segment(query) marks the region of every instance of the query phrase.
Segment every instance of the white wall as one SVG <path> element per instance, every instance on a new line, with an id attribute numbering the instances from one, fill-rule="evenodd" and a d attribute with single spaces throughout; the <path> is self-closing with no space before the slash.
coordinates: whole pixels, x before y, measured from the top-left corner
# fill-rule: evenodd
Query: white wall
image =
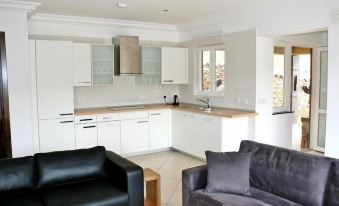
<path id="1" fill-rule="evenodd" d="M 272 75 L 273 73 L 273 59 L 272 57 L 274 45 L 274 41 L 272 38 L 258 37 L 256 39 L 256 103 L 256 110 L 255 110 L 258 114 L 255 121 L 255 140 L 259 142 L 270 144 L 274 143 L 272 136 L 272 111 L 273 113 L 272 104 L 273 106 L 272 99 L 273 87 L 272 89 L 273 81 Z"/>
<path id="2" fill-rule="evenodd" d="M 12 151 L 14 157 L 30 155 L 33 154 L 32 132 L 31 91 L 30 71 L 29 66 L 28 43 L 27 18 L 27 12 L 0 11 L 0 31 L 4 31 L 6 36 L 6 47 L 7 61 L 9 94 L 10 116 L 11 129 Z"/>
<path id="3" fill-rule="evenodd" d="M 274 115 L 272 117 L 272 141 L 271 139 L 272 144 L 281 147 L 292 149 L 292 139 L 293 113 L 286 113 L 282 114 Z"/>
<path id="4" fill-rule="evenodd" d="M 225 107 L 239 109 L 250 110 L 254 111 L 255 107 L 256 65 L 255 66 L 256 58 L 256 30 L 249 30 L 240 32 L 226 34 L 222 36 L 221 35 L 185 42 L 181 45 L 189 47 L 189 84 L 180 86 L 180 94 L 182 101 L 195 104 L 202 104 L 196 100 L 199 96 L 195 96 L 195 83 L 198 76 L 198 65 L 197 48 L 211 45 L 224 44 L 225 46 L 226 57 L 225 62 L 225 91 L 223 97 L 211 97 L 211 104 L 214 106 Z"/>
<path id="5" fill-rule="evenodd" d="M 327 123 L 326 132 L 325 155 L 330 157 L 339 158 L 339 128 L 338 130 L 339 122 L 339 94 L 338 90 L 339 86 L 339 30 L 339 24 L 334 24 L 329 27 L 328 34 L 329 41 L 328 52 L 329 57 L 328 68 L 328 81 L 327 114 L 327 118 L 326 125 Z"/>

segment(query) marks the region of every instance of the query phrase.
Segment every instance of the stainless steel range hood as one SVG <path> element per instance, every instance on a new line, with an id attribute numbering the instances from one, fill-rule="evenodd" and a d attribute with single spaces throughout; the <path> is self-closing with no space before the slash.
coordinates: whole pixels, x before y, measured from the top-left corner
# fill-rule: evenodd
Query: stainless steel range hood
<path id="1" fill-rule="evenodd" d="M 113 43 L 115 46 L 115 65 L 114 69 L 116 75 L 135 75 L 142 74 L 142 72 L 140 68 L 140 57 L 139 38 L 136 36 L 119 36 L 113 38 Z"/>

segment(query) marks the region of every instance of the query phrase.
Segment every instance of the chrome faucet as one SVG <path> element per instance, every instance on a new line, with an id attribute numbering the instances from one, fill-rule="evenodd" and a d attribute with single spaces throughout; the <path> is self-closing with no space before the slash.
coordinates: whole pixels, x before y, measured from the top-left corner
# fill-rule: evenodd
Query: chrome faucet
<path id="1" fill-rule="evenodd" d="M 207 109 L 210 109 L 210 98 L 206 97 L 206 100 L 202 99 L 197 99 L 197 100 L 202 102 L 206 104 L 207 104 Z"/>

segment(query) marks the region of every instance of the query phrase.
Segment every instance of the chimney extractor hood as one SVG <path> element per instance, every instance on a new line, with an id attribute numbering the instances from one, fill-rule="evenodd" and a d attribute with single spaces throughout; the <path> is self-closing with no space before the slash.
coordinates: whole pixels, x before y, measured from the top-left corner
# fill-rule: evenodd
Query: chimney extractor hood
<path id="1" fill-rule="evenodd" d="M 140 57 L 139 38 L 136 36 L 119 36 L 113 38 L 113 43 L 115 46 L 115 65 L 114 69 L 116 75 L 131 75 L 142 74 L 140 67 Z"/>

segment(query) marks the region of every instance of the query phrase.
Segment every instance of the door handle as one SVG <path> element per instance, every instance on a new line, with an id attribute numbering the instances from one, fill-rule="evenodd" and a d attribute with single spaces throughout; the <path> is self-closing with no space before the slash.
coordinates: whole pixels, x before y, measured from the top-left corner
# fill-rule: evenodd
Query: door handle
<path id="1" fill-rule="evenodd" d="M 63 113 L 58 115 L 62 116 L 69 116 L 74 114 L 72 113 Z"/>
<path id="2" fill-rule="evenodd" d="M 161 114 L 159 113 L 151 113 L 150 115 L 153 116 L 157 116 Z"/>
<path id="3" fill-rule="evenodd" d="M 89 119 L 81 119 L 78 121 L 92 121 L 94 119 L 91 118 Z"/>
<path id="4" fill-rule="evenodd" d="M 97 126 L 86 126 L 82 128 L 86 129 L 91 128 L 95 128 Z"/>
<path id="5" fill-rule="evenodd" d="M 61 121 L 60 123 L 62 124 L 67 123 L 73 123 L 73 121 Z"/>

